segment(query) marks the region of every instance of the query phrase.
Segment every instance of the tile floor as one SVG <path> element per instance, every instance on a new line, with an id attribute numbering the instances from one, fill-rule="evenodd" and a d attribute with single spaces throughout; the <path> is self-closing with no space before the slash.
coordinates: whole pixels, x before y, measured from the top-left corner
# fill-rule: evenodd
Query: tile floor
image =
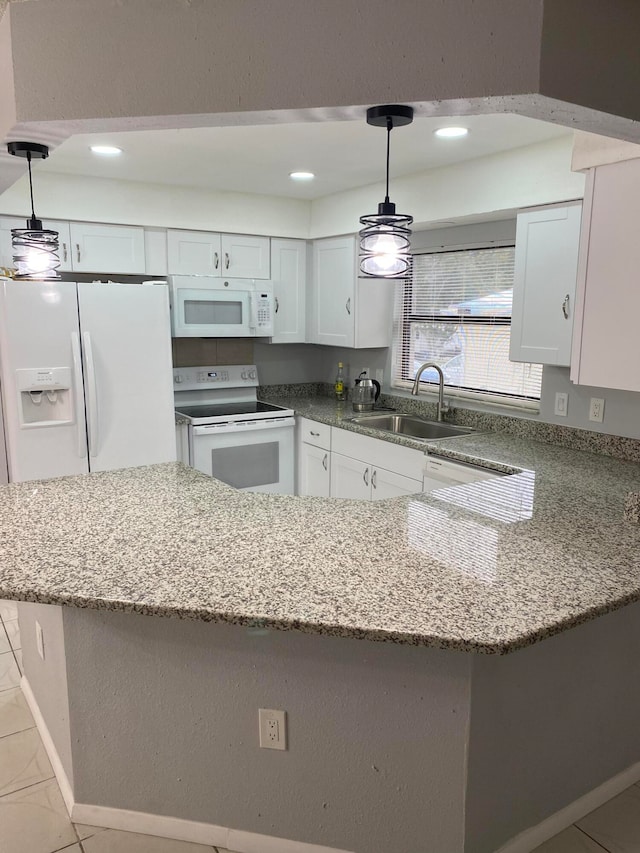
<path id="1" fill-rule="evenodd" d="M 219 848 L 71 823 L 49 761 L 19 685 L 22 665 L 20 637 L 15 604 L 0 600 L 0 853 L 154 853 L 230 853 Z M 536 849 L 536 853 L 640 853 L 640 783 L 634 785 Z"/>

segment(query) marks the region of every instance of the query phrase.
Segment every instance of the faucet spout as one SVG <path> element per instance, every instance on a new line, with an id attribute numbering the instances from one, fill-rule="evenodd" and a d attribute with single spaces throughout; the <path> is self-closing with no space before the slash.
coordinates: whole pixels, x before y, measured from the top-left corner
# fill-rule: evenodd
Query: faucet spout
<path id="1" fill-rule="evenodd" d="M 444 375 L 440 366 L 431 362 L 426 362 L 420 366 L 416 373 L 413 386 L 411 392 L 412 396 L 418 396 L 420 388 L 419 384 L 422 373 L 429 368 L 435 369 L 439 377 L 439 384 L 437 410 L 437 421 L 440 422 L 443 420 L 443 413 L 447 411 L 448 407 L 444 404 Z"/>

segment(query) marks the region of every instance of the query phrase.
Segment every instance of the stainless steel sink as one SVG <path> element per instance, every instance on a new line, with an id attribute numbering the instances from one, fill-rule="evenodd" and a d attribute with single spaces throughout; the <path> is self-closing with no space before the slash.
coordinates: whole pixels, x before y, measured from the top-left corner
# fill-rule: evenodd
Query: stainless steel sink
<path id="1" fill-rule="evenodd" d="M 434 421 L 430 421 L 416 415 L 404 414 L 387 415 L 377 414 L 364 414 L 350 418 L 350 422 L 366 427 L 414 438 L 428 440 L 467 435 L 476 431 L 472 429 Z"/>

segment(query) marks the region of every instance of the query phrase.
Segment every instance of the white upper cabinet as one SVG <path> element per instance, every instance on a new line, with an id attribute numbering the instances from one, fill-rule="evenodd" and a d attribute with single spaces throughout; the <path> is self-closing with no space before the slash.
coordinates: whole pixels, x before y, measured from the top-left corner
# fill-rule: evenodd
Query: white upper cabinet
<path id="1" fill-rule="evenodd" d="M 217 233 L 193 231 L 167 230 L 167 268 L 169 274 L 190 275 L 221 276 L 221 235 Z"/>
<path id="2" fill-rule="evenodd" d="M 349 236 L 313 241 L 313 267 L 308 314 L 309 341 L 313 343 L 352 348 L 384 347 L 390 345 L 394 287 L 397 282 L 374 279 L 359 279 L 357 272 L 357 246 L 356 237 Z"/>
<path id="3" fill-rule="evenodd" d="M 274 334 L 270 341 L 274 343 L 306 342 L 306 324 L 305 320 L 307 244 L 304 240 L 284 239 L 271 239 L 271 273 L 274 291 Z"/>
<path id="4" fill-rule="evenodd" d="M 70 233 L 73 270 L 83 272 L 100 272 L 130 274 L 145 274 L 145 248 L 144 231 L 143 227 L 109 225 L 71 222 Z"/>
<path id="5" fill-rule="evenodd" d="M 511 361 L 570 366 L 582 205 L 580 201 L 570 203 L 529 209 L 518 213 L 517 224 L 512 319 L 509 356 Z"/>
<path id="6" fill-rule="evenodd" d="M 578 288 L 570 380 L 578 384 L 640 392 L 640 373 L 637 354 L 638 322 L 640 315 L 640 288 L 638 278 L 640 266 L 640 240 L 637 232 L 640 219 L 640 158 L 594 168 L 588 174 L 585 194 L 578 278 Z"/>
<path id="7" fill-rule="evenodd" d="M 222 277 L 270 279 L 269 237 L 223 234 L 211 232 L 168 230 L 168 274 L 199 275 Z"/>
<path id="8" fill-rule="evenodd" d="M 221 275 L 238 278 L 270 279 L 270 238 L 266 237 L 226 234 L 221 234 Z"/>

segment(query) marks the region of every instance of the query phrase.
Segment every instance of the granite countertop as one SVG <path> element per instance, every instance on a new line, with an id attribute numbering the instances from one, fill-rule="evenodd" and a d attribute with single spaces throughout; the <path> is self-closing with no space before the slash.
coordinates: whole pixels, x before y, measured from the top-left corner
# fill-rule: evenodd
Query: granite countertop
<path id="1" fill-rule="evenodd" d="M 465 437 L 409 444 L 438 454 L 520 473 L 419 495 L 372 502 L 242 493 L 177 463 L 5 486 L 0 491 L 0 598 L 135 612 L 486 653 L 508 653 L 640 598 L 640 526 L 623 520 L 625 495 L 640 488 L 640 465 L 500 434 L 476 434 Z M 355 430 L 342 419 L 353 413 L 329 400 L 286 400 L 301 415 Z"/>

